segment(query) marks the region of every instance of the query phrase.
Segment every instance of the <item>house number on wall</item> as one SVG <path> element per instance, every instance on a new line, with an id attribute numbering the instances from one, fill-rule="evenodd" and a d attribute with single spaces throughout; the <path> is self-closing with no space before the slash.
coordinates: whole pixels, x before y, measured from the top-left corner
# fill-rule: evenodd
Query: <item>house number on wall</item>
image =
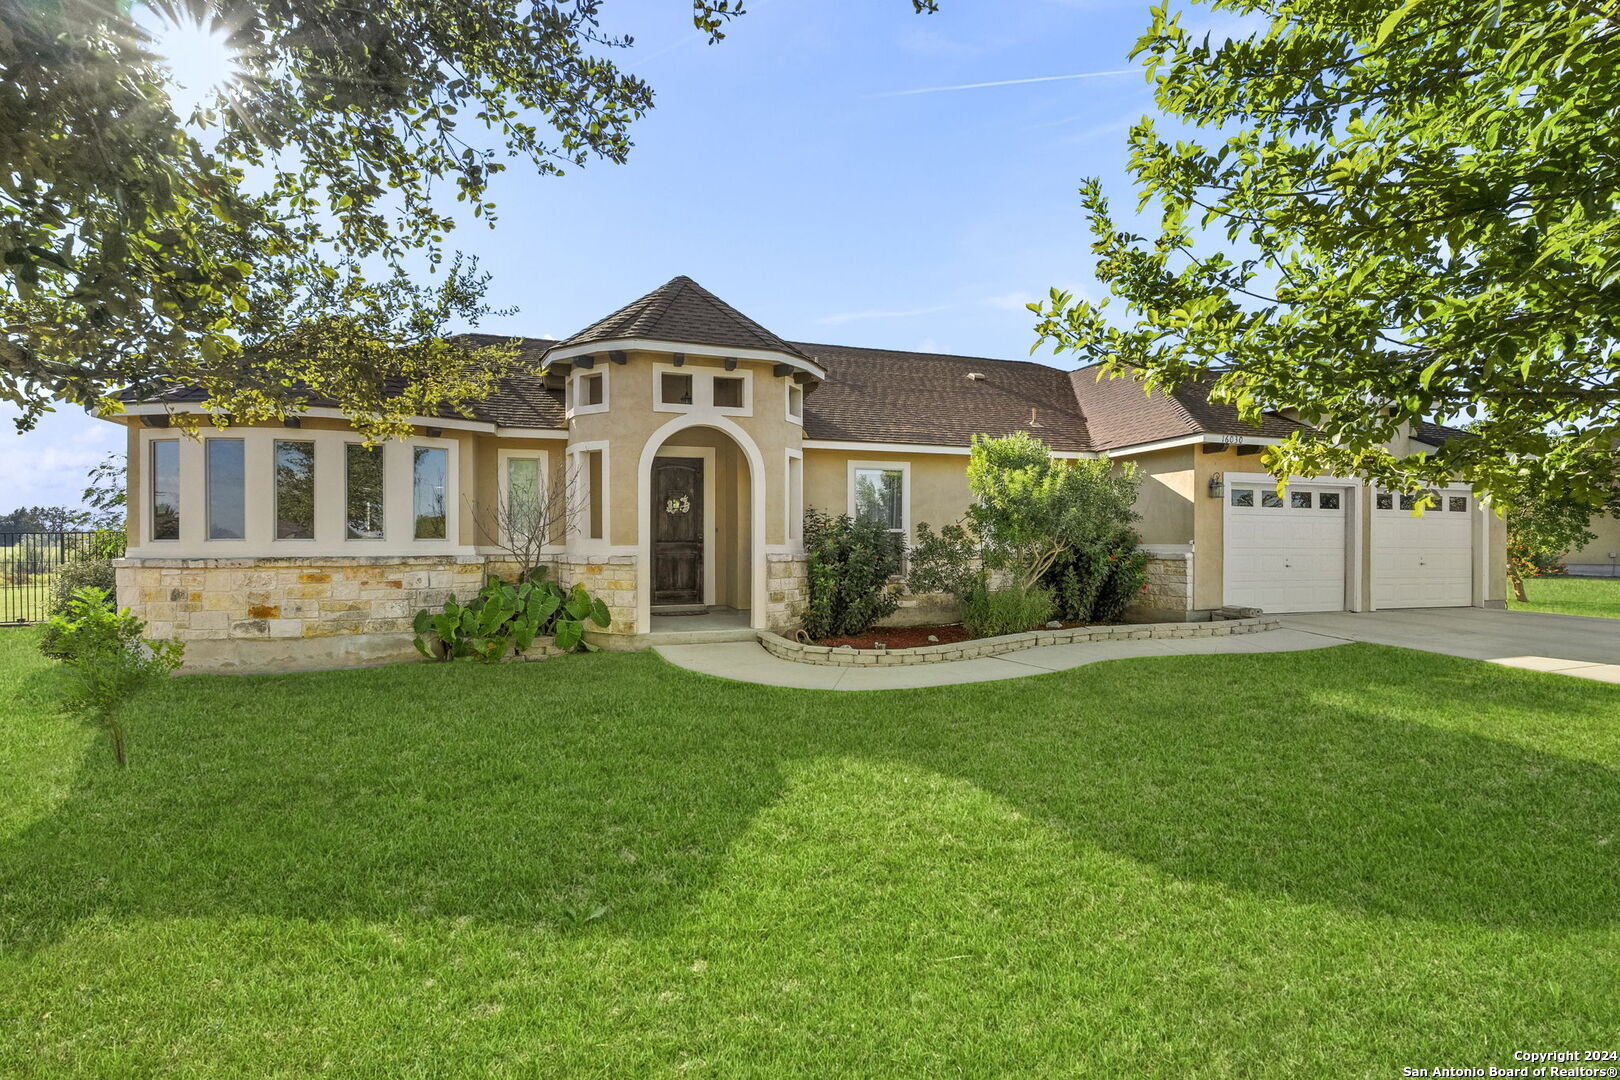
<path id="1" fill-rule="evenodd" d="M 691 506 L 691 501 L 688 495 L 670 498 L 666 501 L 665 510 L 668 515 L 689 513 Z"/>

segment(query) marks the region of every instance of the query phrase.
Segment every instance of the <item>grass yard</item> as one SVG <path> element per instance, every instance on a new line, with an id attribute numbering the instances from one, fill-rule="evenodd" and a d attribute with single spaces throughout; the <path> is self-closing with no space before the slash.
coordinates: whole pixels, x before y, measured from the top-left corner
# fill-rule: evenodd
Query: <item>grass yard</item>
<path id="1" fill-rule="evenodd" d="M 195 677 L 170 681 L 131 720 L 129 771 L 114 769 L 104 738 L 53 713 L 53 673 L 31 653 L 34 631 L 0 632 L 0 1076 L 295 1077 L 1400 1076 L 1402 1067 L 1513 1065 L 1513 1050 L 1616 1049 L 1620 1020 L 1620 687 L 1363 644 L 1296 654 L 1170 658 L 1108 663 L 1016 682 L 876 694 L 810 693 L 708 680 L 645 655 L 596 655 L 511 667 L 427 666 L 279 677 Z"/>
<path id="2" fill-rule="evenodd" d="M 1513 590 L 1509 587 L 1509 606 L 1514 609 L 1544 612 L 1556 614 L 1606 617 L 1620 619 L 1620 578 L 1544 577 L 1525 580 L 1525 585 L 1529 603 L 1521 603 L 1511 599 Z"/>

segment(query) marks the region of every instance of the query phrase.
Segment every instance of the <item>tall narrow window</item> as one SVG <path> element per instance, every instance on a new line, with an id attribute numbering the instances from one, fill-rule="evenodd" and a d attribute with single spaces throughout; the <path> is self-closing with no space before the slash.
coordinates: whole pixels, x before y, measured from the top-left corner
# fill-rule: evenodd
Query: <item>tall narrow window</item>
<path id="1" fill-rule="evenodd" d="M 789 384 L 787 388 L 787 414 L 790 419 L 797 421 L 802 421 L 803 415 L 804 391 L 802 387 L 796 384 Z"/>
<path id="2" fill-rule="evenodd" d="M 543 543 L 548 540 L 549 516 L 542 491 L 541 459 L 534 457 L 520 458 L 508 458 L 505 496 L 504 529 L 510 539 L 522 544 L 537 538 Z"/>
<path id="3" fill-rule="evenodd" d="M 369 447 L 355 442 L 345 445 L 346 509 L 346 536 L 350 539 L 382 539 L 384 535 L 384 515 L 383 450 L 381 446 Z"/>
<path id="4" fill-rule="evenodd" d="M 273 443 L 275 540 L 314 539 L 314 487 L 315 443 L 306 441 L 277 441 Z"/>
<path id="5" fill-rule="evenodd" d="M 151 443 L 151 509 L 152 513 L 151 540 L 179 540 L 180 531 L 179 440 L 162 440 Z"/>
<path id="6" fill-rule="evenodd" d="M 208 538 L 212 540 L 245 538 L 244 477 L 244 442 L 239 439 L 206 439 L 205 443 Z"/>
<path id="7" fill-rule="evenodd" d="M 442 448 L 416 447 L 414 453 L 414 480 L 413 484 L 414 534 L 416 539 L 446 539 L 446 497 L 448 478 L 448 451 Z"/>
<path id="8" fill-rule="evenodd" d="M 797 543 L 802 537 L 804 511 L 803 506 L 803 459 L 798 457 L 789 457 L 787 461 L 787 538 L 790 543 Z"/>
<path id="9" fill-rule="evenodd" d="M 582 377 L 580 381 L 581 399 L 580 404 L 588 406 L 599 406 L 603 404 L 605 399 L 605 378 L 600 372 Z"/>
<path id="10" fill-rule="evenodd" d="M 587 452 L 587 482 L 589 497 L 587 526 L 589 539 L 603 539 L 605 535 L 605 513 L 603 485 L 604 480 L 603 453 L 600 449 Z"/>

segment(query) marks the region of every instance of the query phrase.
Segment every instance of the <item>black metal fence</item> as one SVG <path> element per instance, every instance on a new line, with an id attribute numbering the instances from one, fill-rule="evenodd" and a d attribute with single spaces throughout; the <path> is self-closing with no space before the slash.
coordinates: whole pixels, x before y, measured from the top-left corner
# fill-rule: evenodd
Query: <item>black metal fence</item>
<path id="1" fill-rule="evenodd" d="M 46 618 L 54 586 L 62 566 L 77 558 L 121 555 L 119 534 L 105 531 L 54 531 L 14 532 L 0 531 L 0 624 L 17 624 L 41 621 Z"/>

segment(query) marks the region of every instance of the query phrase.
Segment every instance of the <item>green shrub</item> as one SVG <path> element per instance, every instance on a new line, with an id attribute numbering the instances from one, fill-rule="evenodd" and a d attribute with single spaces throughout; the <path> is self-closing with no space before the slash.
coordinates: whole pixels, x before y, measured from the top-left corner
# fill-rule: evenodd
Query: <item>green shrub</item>
<path id="1" fill-rule="evenodd" d="M 596 649 L 582 638 L 587 620 L 606 629 L 611 621 L 607 606 L 578 583 L 565 592 L 556 582 L 546 580 L 547 570 L 543 567 L 530 571 L 526 579 L 513 586 L 491 577 L 476 597 L 464 605 L 450 598 L 439 613 L 424 608 L 414 616 L 415 646 L 425 658 L 440 660 L 470 659 L 491 663 L 503 660 L 509 648 L 515 655 L 526 651 L 537 636 L 554 635 L 557 646 L 565 651 Z"/>
<path id="2" fill-rule="evenodd" d="M 114 610 L 108 591 L 88 586 L 74 592 L 64 613 L 53 616 L 49 623 L 55 633 L 56 648 L 68 674 L 63 702 L 70 710 L 93 718 L 108 730 L 115 759 L 122 768 L 126 763 L 124 729 L 119 715 L 124 704 L 150 682 L 167 675 L 182 663 L 184 644 L 179 641 L 146 642 L 142 637 L 146 624 L 127 609 Z"/>
<path id="3" fill-rule="evenodd" d="M 1147 554 L 1138 550 L 1136 534 L 1126 531 L 1118 534 L 1109 542 L 1066 552 L 1048 571 L 1042 581 L 1054 594 L 1058 619 L 1074 623 L 1109 623 L 1121 621 L 1126 608 L 1139 596 L 1145 582 Z"/>
<path id="4" fill-rule="evenodd" d="M 804 530 L 808 569 L 808 602 L 803 621 L 804 630 L 814 639 L 862 633 L 898 607 L 898 599 L 889 579 L 900 570 L 904 550 L 892 533 L 877 522 L 855 520 L 847 515 L 833 517 L 812 509 L 806 513 Z"/>
<path id="5" fill-rule="evenodd" d="M 1051 592 L 1044 587 L 1024 588 L 1016 586 L 992 590 L 981 582 L 969 589 L 961 598 L 962 622 L 965 631 L 973 638 L 991 637 L 1028 631 L 1038 628 L 1052 617 L 1055 605 Z"/>
<path id="6" fill-rule="evenodd" d="M 116 595 L 116 580 L 115 571 L 109 559 L 90 556 L 77 556 L 64 563 L 59 569 L 53 582 L 46 615 L 65 614 L 75 593 L 84 588 L 98 588 L 107 592 L 109 597 L 109 607 L 115 606 L 110 599 Z"/>
<path id="7" fill-rule="evenodd" d="M 986 569 L 1006 571 L 1019 586 L 1032 587 L 1044 582 L 1052 566 L 1069 553 L 1105 544 L 1135 521 L 1134 505 L 1140 482 L 1134 466 L 1101 459 L 1072 461 L 1054 458 L 1045 443 L 1023 432 L 1003 437 L 974 436 L 967 473 L 972 502 L 966 515 L 970 531 L 982 541 L 982 558 Z"/>
<path id="8" fill-rule="evenodd" d="M 915 526 L 914 542 L 907 555 L 906 588 L 914 594 L 950 593 L 959 599 L 983 579 L 978 563 L 978 546 L 971 534 L 960 524 L 945 525 L 936 534 L 925 521 Z"/>

